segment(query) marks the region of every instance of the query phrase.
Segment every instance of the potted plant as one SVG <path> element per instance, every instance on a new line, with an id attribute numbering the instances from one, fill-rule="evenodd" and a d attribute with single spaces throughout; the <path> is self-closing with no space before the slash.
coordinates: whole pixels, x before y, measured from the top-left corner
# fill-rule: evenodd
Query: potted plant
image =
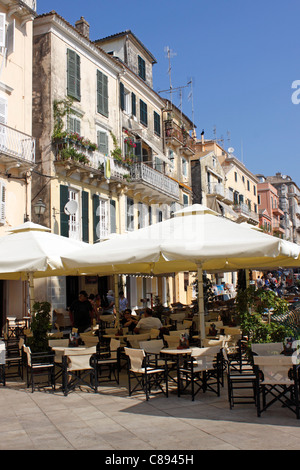
<path id="1" fill-rule="evenodd" d="M 31 329 L 33 334 L 32 338 L 28 338 L 29 345 L 33 353 L 42 352 L 48 352 L 48 337 L 47 333 L 51 330 L 51 318 L 50 314 L 51 308 L 51 304 L 48 302 L 35 302 L 33 306 L 33 313 L 31 325 Z"/>

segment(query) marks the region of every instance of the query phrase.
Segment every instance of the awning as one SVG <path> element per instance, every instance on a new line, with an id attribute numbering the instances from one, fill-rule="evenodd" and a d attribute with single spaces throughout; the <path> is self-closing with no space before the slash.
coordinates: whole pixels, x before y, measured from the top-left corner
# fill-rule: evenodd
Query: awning
<path id="1" fill-rule="evenodd" d="M 142 131 L 137 131 L 137 130 L 133 132 L 139 136 L 153 151 L 157 156 L 160 159 L 165 162 L 169 164 L 173 164 L 172 163 L 168 157 L 164 154 L 162 152 L 159 148 L 155 146 L 152 141 L 150 141 L 146 138 L 144 136 Z"/>

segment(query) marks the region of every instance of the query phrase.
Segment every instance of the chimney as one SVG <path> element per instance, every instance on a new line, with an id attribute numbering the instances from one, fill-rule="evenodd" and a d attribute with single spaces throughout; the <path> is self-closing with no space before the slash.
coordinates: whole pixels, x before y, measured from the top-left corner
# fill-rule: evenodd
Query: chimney
<path id="1" fill-rule="evenodd" d="M 76 29 L 85 37 L 88 39 L 89 39 L 89 32 L 90 26 L 88 22 L 83 18 L 85 17 L 81 17 L 75 24 Z"/>

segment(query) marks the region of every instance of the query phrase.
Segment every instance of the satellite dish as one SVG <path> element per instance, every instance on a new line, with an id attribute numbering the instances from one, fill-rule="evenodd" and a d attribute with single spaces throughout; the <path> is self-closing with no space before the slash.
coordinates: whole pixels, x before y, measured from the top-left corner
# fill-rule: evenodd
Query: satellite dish
<path id="1" fill-rule="evenodd" d="M 233 147 L 229 147 L 228 149 L 228 153 L 231 154 L 234 152 L 234 148 Z"/>
<path id="2" fill-rule="evenodd" d="M 77 212 L 78 208 L 78 204 L 75 200 L 71 200 L 65 205 L 64 209 L 64 213 L 69 216 L 72 215 L 73 215 Z"/>

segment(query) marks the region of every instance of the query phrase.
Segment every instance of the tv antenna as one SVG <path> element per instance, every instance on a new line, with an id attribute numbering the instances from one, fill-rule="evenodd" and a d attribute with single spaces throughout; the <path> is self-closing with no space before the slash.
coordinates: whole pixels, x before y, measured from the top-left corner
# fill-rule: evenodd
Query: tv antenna
<path id="1" fill-rule="evenodd" d="M 170 90 L 174 89 L 173 88 L 172 86 L 171 73 L 172 68 L 171 65 L 171 59 L 177 55 L 177 53 L 172 51 L 169 47 L 170 46 L 166 46 L 164 49 L 165 52 L 169 62 L 168 75 L 169 73 Z"/>

